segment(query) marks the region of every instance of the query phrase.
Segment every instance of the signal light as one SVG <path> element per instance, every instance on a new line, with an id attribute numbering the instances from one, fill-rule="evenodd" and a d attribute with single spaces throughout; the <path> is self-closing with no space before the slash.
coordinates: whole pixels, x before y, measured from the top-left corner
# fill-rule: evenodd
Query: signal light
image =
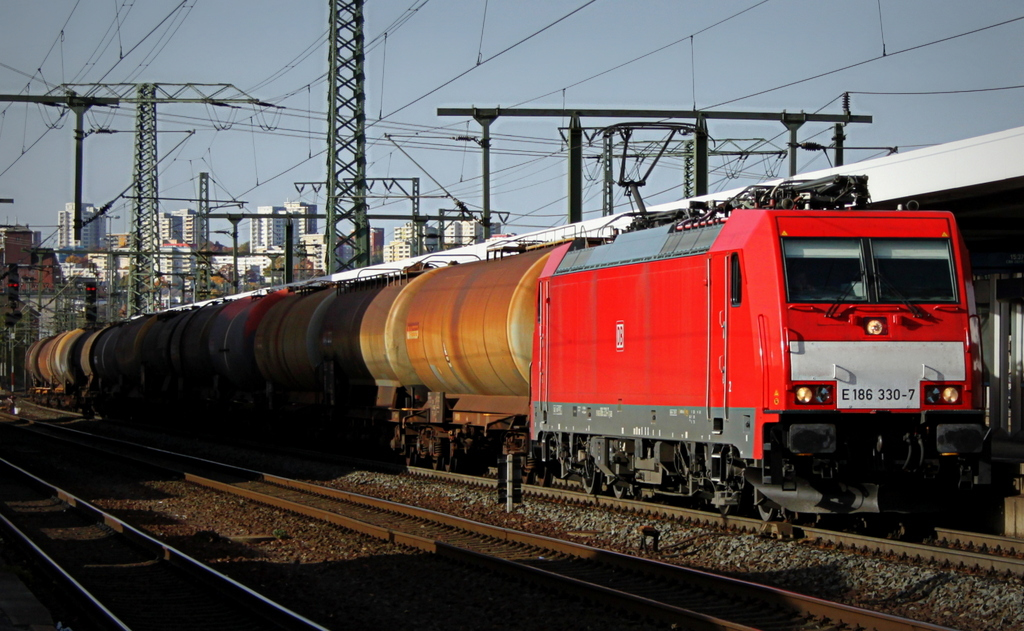
<path id="1" fill-rule="evenodd" d="M 8 265 L 7 282 L 7 286 L 6 293 L 9 305 L 14 306 L 20 301 L 20 277 L 17 263 L 12 263 Z"/>
<path id="2" fill-rule="evenodd" d="M 23 314 L 19 311 L 9 311 L 5 313 L 5 326 L 8 328 L 13 328 L 20 320 Z"/>
<path id="3" fill-rule="evenodd" d="M 85 283 L 85 319 L 88 325 L 96 323 L 97 319 L 96 297 L 97 291 L 97 286 L 96 282 L 89 281 Z"/>

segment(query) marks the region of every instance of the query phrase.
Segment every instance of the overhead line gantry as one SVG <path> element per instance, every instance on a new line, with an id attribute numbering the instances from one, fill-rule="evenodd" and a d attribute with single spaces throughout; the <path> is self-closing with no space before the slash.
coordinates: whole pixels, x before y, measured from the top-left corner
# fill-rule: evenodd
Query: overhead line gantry
<path id="1" fill-rule="evenodd" d="M 755 112 L 708 110 L 667 110 L 536 108 L 438 108 L 437 116 L 472 117 L 482 126 L 481 146 L 483 165 L 483 222 L 488 225 L 490 212 L 490 125 L 500 116 L 527 117 L 557 117 L 570 119 L 569 136 L 569 196 L 568 221 L 573 224 L 582 220 L 582 148 L 583 128 L 579 121 L 583 118 L 637 118 L 671 120 L 686 119 L 695 121 L 694 145 L 695 195 L 705 195 L 708 191 L 708 140 L 707 121 L 713 119 L 757 121 L 777 121 L 783 123 L 789 131 L 790 177 L 797 174 L 796 150 L 798 129 L 806 122 L 830 122 L 836 125 L 835 135 L 837 166 L 841 164 L 844 138 L 842 126 L 849 123 L 872 123 L 872 116 L 852 115 L 844 104 L 844 114 L 835 114 L 776 112 Z"/>
<path id="2" fill-rule="evenodd" d="M 74 95 L 72 102 L 85 110 L 89 105 L 131 103 L 137 107 L 135 150 L 133 177 L 134 198 L 131 216 L 131 239 L 132 263 L 129 270 L 128 315 L 135 315 L 155 310 L 155 288 L 159 275 L 159 215 L 157 132 L 156 107 L 158 103 L 198 103 L 218 107 L 237 108 L 241 105 L 250 105 L 262 108 L 278 107 L 249 96 L 231 84 L 167 83 L 115 84 L 64 84 L 54 89 L 47 97 L 66 99 Z M 76 208 L 80 207 L 81 190 L 77 180 L 81 177 L 81 159 L 76 164 Z M 76 210 L 76 239 L 80 237 L 80 210 Z M 199 241 L 208 240 L 208 234 L 202 234 Z M 80 142 L 76 150 L 81 151 Z"/>

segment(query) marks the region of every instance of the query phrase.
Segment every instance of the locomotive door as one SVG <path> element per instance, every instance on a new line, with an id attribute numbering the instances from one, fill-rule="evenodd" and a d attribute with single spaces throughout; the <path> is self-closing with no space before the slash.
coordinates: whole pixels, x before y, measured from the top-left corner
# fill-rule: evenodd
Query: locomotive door
<path id="1" fill-rule="evenodd" d="M 535 360 L 537 364 L 533 387 L 534 391 L 533 396 L 539 403 L 538 415 L 541 422 L 547 422 L 550 397 L 550 379 L 548 373 L 549 357 L 548 330 L 550 323 L 550 292 L 549 281 L 545 279 L 539 282 L 538 297 L 539 314 L 536 332 L 538 343 Z M 536 437 L 539 423 L 534 423 L 533 428 Z"/>
<path id="2" fill-rule="evenodd" d="M 707 397 L 707 418 L 711 421 L 713 434 L 721 434 L 728 414 L 728 386 L 729 356 L 728 341 L 730 290 L 730 258 L 729 254 L 713 253 L 707 260 L 707 303 L 708 307 L 707 332 L 708 358 L 706 391 Z"/>

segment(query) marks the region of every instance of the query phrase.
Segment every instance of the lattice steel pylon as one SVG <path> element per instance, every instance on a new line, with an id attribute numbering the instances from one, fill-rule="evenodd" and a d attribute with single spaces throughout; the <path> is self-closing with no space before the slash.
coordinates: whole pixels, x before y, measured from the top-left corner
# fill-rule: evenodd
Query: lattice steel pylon
<path id="1" fill-rule="evenodd" d="M 367 218 L 366 187 L 365 83 L 364 63 L 363 0 L 330 0 L 330 10 L 327 181 L 326 218 L 327 273 L 369 265 L 370 253 L 369 223 Z M 351 232 L 341 233 L 339 224 L 343 221 L 351 225 Z"/>
<path id="2" fill-rule="evenodd" d="M 209 223 L 210 207 L 209 176 L 208 172 L 199 172 L 196 230 L 196 270 L 194 282 L 194 294 L 196 302 L 210 298 L 211 288 L 211 256 L 209 244 Z"/>
<path id="3" fill-rule="evenodd" d="M 153 311 L 156 306 L 157 282 L 160 277 L 158 266 L 160 258 L 158 176 L 156 104 L 179 103 L 203 104 L 209 107 L 224 107 L 235 111 L 240 103 L 266 109 L 280 107 L 253 98 L 230 84 L 210 84 L 188 83 L 181 84 L 159 83 L 130 84 L 115 83 L 111 84 L 63 84 L 51 91 L 57 94 L 76 94 L 86 101 L 132 103 L 137 106 L 133 200 L 130 243 L 132 262 L 129 272 L 126 315 L 131 316 Z M 230 124 L 219 123 L 223 129 L 229 128 Z"/>
<path id="4" fill-rule="evenodd" d="M 134 184 L 135 199 L 133 204 L 130 248 L 133 254 L 129 272 L 128 305 L 131 314 L 154 312 L 156 293 L 154 289 L 158 280 L 159 271 L 158 266 L 160 243 L 159 236 L 156 113 L 156 84 L 139 84 L 137 88 L 137 111 L 135 149 Z"/>

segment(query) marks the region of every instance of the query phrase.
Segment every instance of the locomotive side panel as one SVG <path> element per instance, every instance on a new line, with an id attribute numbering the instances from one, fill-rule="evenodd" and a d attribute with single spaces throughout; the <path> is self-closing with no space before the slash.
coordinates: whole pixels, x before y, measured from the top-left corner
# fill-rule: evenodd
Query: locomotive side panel
<path id="1" fill-rule="evenodd" d="M 586 265 L 602 258 L 613 263 L 573 273 L 556 273 L 544 281 L 542 326 L 544 375 L 535 373 L 535 378 L 546 380 L 536 388 L 534 436 L 544 431 L 581 432 L 600 435 L 735 444 L 749 456 L 753 453 L 753 398 L 761 394 L 728 382 L 728 367 L 733 364 L 748 374 L 751 359 L 749 309 L 732 304 L 734 262 L 731 253 L 709 255 L 714 235 L 674 235 L 661 232 L 659 252 L 682 255 L 616 266 L 614 255 L 598 252 L 587 258 Z M 570 269 L 580 261 L 568 256 L 560 269 Z"/>

